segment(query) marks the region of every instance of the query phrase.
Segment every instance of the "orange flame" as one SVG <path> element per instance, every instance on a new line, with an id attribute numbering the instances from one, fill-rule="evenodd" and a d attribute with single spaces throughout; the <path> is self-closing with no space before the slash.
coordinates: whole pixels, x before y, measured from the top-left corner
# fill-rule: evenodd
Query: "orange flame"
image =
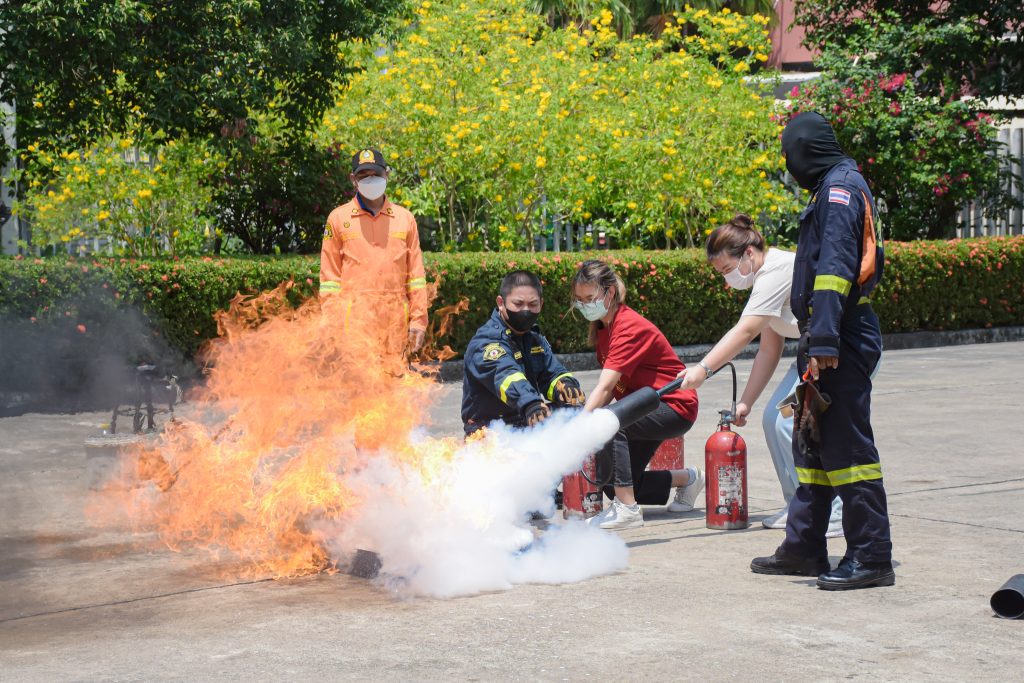
<path id="1" fill-rule="evenodd" d="M 229 554 L 244 564 L 248 575 L 294 576 L 332 569 L 332 560 L 313 527 L 325 522 L 342 525 L 362 502 L 346 484 L 346 472 L 356 470 L 371 457 L 388 457 L 403 465 L 433 470 L 462 444 L 456 439 L 432 440 L 426 457 L 409 443 L 410 431 L 428 423 L 427 410 L 439 386 L 423 371 L 411 371 L 404 356 L 386 352 L 383 338 L 396 317 L 384 312 L 393 302 L 361 292 L 358 299 L 333 297 L 292 308 L 286 297 L 292 283 L 286 283 L 258 297 L 235 296 L 228 311 L 216 315 L 220 336 L 206 351 L 209 379 L 194 403 L 192 418 L 170 423 L 157 444 L 130 454 L 127 480 L 105 490 L 99 503 L 107 513 L 125 503 L 137 529 L 154 529 L 171 549 L 195 546 Z M 452 316 L 466 309 L 465 301 L 441 311 L 427 337 L 432 342 L 444 334 Z M 444 359 L 451 349 L 423 351 L 420 360 Z"/>

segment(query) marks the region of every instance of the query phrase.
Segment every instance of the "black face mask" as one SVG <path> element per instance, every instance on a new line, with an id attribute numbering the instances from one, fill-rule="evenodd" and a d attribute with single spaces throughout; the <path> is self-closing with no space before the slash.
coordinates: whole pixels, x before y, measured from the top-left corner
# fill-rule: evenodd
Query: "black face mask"
<path id="1" fill-rule="evenodd" d="M 524 333 L 530 330 L 536 323 L 539 317 L 539 313 L 535 313 L 526 308 L 515 312 L 506 307 L 505 311 L 509 325 L 514 331 Z"/>
<path id="2" fill-rule="evenodd" d="M 816 112 L 806 112 L 796 116 L 787 123 L 782 135 L 782 149 L 786 157 L 786 168 L 802 188 L 811 191 L 815 189 L 824 175 L 839 162 L 849 158 L 844 154 L 837 141 L 833 129 L 826 119 Z"/>

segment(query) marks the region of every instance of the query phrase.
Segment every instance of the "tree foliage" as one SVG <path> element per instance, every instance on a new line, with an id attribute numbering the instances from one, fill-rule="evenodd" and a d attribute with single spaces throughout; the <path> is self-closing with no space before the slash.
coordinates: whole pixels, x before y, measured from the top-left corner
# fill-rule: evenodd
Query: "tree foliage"
<path id="1" fill-rule="evenodd" d="M 255 251 L 302 242 L 301 234 L 320 222 L 298 211 L 293 219 L 283 220 L 277 215 L 283 207 L 331 203 L 331 196 L 308 197 L 315 185 L 292 166 L 270 180 L 267 169 L 286 160 L 319 160 L 309 141 L 310 130 L 334 98 L 334 90 L 353 67 L 344 61 L 342 44 L 370 36 L 389 25 L 386 19 L 404 0 L 378 0 L 372 4 L 345 0 L 11 0 L 0 3 L 0 100 L 17 105 L 17 133 L 20 146 L 43 144 L 80 150 L 117 134 L 160 135 L 167 139 L 212 139 L 229 163 L 224 174 L 234 183 L 217 197 L 234 204 L 221 207 L 218 217 L 229 231 L 238 228 L 238 216 L 258 216 L 249 244 Z M 275 121 L 272 130 L 260 130 L 260 122 Z M 321 162 L 312 171 L 319 174 L 325 170 Z"/>
<path id="2" fill-rule="evenodd" d="M 857 30 L 847 43 L 827 48 L 818 61 L 823 70 L 822 78 L 804 89 L 794 88 L 792 114 L 809 110 L 819 111 L 833 122 L 840 145 L 858 162 L 875 196 L 883 202 L 886 235 L 899 240 L 954 237 L 956 213 L 965 203 L 979 198 L 988 214 L 999 214 L 1015 203 L 1008 188 L 1019 182 L 1000 161 L 1001 150 L 994 119 L 978 109 L 978 102 L 948 95 L 939 97 L 933 72 L 910 73 L 897 70 L 909 66 L 920 43 L 932 43 L 958 30 L 954 27 L 938 27 L 933 30 L 897 24 L 895 15 L 890 22 L 874 16 L 864 19 L 872 28 L 871 32 Z"/>
<path id="3" fill-rule="evenodd" d="M 590 18 L 596 16 L 603 10 L 611 11 L 613 18 L 612 24 L 621 36 L 627 36 L 639 32 L 658 34 L 667 24 L 672 22 L 675 13 L 690 9 L 716 12 L 726 8 L 739 13 L 751 15 L 760 14 L 775 20 L 774 0 L 678 0 L 532 0 L 533 9 L 543 15 L 552 27 L 563 27 L 571 25 L 582 27 L 588 25 Z"/>
<path id="4" fill-rule="evenodd" d="M 922 94 L 951 96 L 959 94 L 965 85 L 983 97 L 1024 95 L 1024 9 L 1019 2 L 1003 0 L 960 0 L 937 3 L 926 0 L 806 0 L 796 3 L 796 23 L 806 30 L 806 44 L 819 51 L 838 50 L 853 52 L 885 23 L 901 27 L 897 41 L 889 44 L 878 55 L 887 60 L 891 73 L 919 73 L 918 85 Z"/>
<path id="5" fill-rule="evenodd" d="M 709 228 L 740 210 L 778 220 L 792 206 L 792 199 L 776 178 L 782 166 L 778 145 L 779 127 L 769 119 L 774 100 L 759 96 L 744 79 L 753 66 L 768 59 L 767 19 L 693 9 L 678 16 L 657 39 L 644 35 L 622 39 L 613 31 L 613 13 L 605 9 L 588 27 L 552 29 L 522 0 L 484 0 L 470 5 L 427 1 L 417 6 L 415 20 L 394 48 L 381 55 L 363 54 L 365 70 L 353 77 L 323 121 L 320 140 L 348 149 L 379 145 L 395 169 L 392 196 L 412 209 L 425 225 L 435 227 L 435 246 L 443 249 L 498 250 L 535 247 L 556 224 L 597 224 L 619 245 L 673 247 L 697 244 Z M 684 24 L 695 28 L 688 36 L 679 29 Z"/>
<path id="6" fill-rule="evenodd" d="M 127 137 L 115 136 L 82 149 L 62 150 L 30 144 L 27 149 L 28 181 L 23 200 L 17 204 L 16 211 L 30 219 L 33 243 L 38 247 L 99 244 L 113 252 L 136 257 L 195 255 L 215 240 L 212 217 L 208 212 L 211 201 L 210 178 L 225 164 L 203 142 L 138 140 Z M 50 179 L 44 185 L 40 177 Z M 157 150 L 149 153 L 139 150 Z"/>

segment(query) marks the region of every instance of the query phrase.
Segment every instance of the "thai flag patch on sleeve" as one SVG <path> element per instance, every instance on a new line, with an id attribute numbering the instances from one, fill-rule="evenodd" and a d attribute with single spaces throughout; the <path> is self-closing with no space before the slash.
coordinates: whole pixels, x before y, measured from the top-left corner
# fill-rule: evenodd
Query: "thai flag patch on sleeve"
<path id="1" fill-rule="evenodd" d="M 851 196 L 849 191 L 839 188 L 830 188 L 828 201 L 831 203 L 836 203 L 849 206 Z"/>

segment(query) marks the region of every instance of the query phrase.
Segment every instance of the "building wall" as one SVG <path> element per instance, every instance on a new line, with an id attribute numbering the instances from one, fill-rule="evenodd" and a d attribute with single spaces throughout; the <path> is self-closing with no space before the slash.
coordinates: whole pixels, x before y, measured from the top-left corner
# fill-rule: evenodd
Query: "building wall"
<path id="1" fill-rule="evenodd" d="M 776 12 L 778 19 L 777 25 L 772 28 L 770 37 L 773 47 L 768 63 L 770 66 L 784 70 L 807 70 L 816 54 L 801 45 L 805 32 L 801 27 L 794 27 L 789 31 L 795 17 L 795 0 L 779 0 L 776 4 Z"/>

